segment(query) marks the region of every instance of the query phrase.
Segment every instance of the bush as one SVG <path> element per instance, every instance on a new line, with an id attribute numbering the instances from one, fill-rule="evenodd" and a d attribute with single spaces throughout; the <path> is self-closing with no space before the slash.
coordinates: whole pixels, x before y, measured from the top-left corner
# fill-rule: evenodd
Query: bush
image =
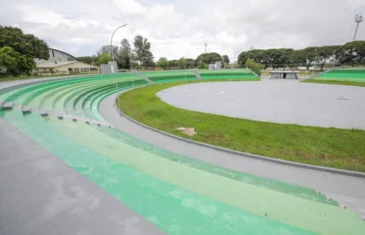
<path id="1" fill-rule="evenodd" d="M 245 67 L 249 68 L 250 69 L 259 76 L 261 76 L 261 70 L 265 69 L 264 68 L 264 65 L 261 64 L 256 62 L 255 61 L 251 59 L 247 59 L 246 64 L 245 62 Z"/>
<path id="2" fill-rule="evenodd" d="M 209 67 L 206 63 L 202 62 L 198 65 L 198 69 L 208 69 Z"/>
<path id="3" fill-rule="evenodd" d="M 0 49 L 0 67 L 6 72 L 2 74 L 5 75 L 9 75 L 18 76 L 23 73 L 28 74 L 28 76 L 34 67 L 35 69 L 35 64 L 32 58 L 22 55 L 11 48 L 11 47 L 6 46 L 1 48 Z"/>

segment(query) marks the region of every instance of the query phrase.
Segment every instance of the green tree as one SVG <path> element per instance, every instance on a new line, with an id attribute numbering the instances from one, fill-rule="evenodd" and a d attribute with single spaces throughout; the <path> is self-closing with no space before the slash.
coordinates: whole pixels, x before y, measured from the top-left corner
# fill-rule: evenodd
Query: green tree
<path id="1" fill-rule="evenodd" d="M 328 63 L 330 59 L 334 57 L 335 51 L 336 51 L 338 47 L 336 46 L 323 46 L 317 48 L 317 65 L 320 66 L 321 71 L 327 62 Z"/>
<path id="2" fill-rule="evenodd" d="M 342 48 L 342 63 L 340 64 L 355 65 L 364 65 L 365 63 L 365 41 L 354 41 L 352 42 L 346 43 Z"/>
<path id="3" fill-rule="evenodd" d="M 183 57 L 181 58 L 177 61 L 177 64 L 181 70 L 182 69 L 188 68 L 187 60 L 188 59 Z"/>
<path id="4" fill-rule="evenodd" d="M 121 42 L 121 46 L 119 52 L 117 61 L 118 63 L 118 67 L 124 69 L 130 69 L 131 67 L 131 58 L 132 50 L 129 42 L 127 39 L 123 39 Z"/>
<path id="5" fill-rule="evenodd" d="M 237 61 L 240 67 L 244 67 L 244 64 L 245 66 L 247 60 L 249 57 L 249 52 L 245 51 L 244 51 L 240 53 L 238 57 L 238 61 Z"/>
<path id="6" fill-rule="evenodd" d="M 190 58 L 187 58 L 185 59 L 186 63 L 186 68 L 190 68 L 188 69 L 192 68 L 195 68 L 196 66 L 196 61 L 194 59 Z"/>
<path id="7" fill-rule="evenodd" d="M 109 53 L 106 52 L 106 53 L 101 54 L 98 58 L 97 63 L 98 65 L 103 64 L 108 64 L 109 61 L 112 61 L 112 59 Z"/>
<path id="8" fill-rule="evenodd" d="M 304 50 L 297 50 L 293 51 L 293 52 L 290 57 L 291 66 L 295 67 L 303 65 L 306 63 L 306 58 Z"/>
<path id="9" fill-rule="evenodd" d="M 240 53 L 238 59 L 238 63 L 240 67 L 245 67 L 245 66 L 247 59 L 252 59 L 257 62 L 259 63 L 263 63 L 267 67 L 269 66 L 269 62 L 265 59 L 268 59 L 264 56 L 266 56 L 265 52 L 266 52 L 265 50 L 255 49 L 254 50 L 246 51 Z M 265 62 L 266 60 L 266 64 Z"/>
<path id="10" fill-rule="evenodd" d="M 228 65 L 230 62 L 228 55 L 223 55 L 222 58 L 225 65 Z"/>
<path id="11" fill-rule="evenodd" d="M 314 63 L 317 59 L 318 53 L 318 48 L 316 47 L 308 47 L 303 50 L 304 55 L 306 60 L 304 65 L 309 71 L 309 69 Z"/>
<path id="12" fill-rule="evenodd" d="M 209 68 L 208 64 L 207 64 L 203 62 L 201 62 L 200 64 L 199 62 L 198 69 L 208 69 Z"/>
<path id="13" fill-rule="evenodd" d="M 21 29 L 14 27 L 6 27 L 0 26 L 0 48 L 7 46 L 11 47 L 12 49 L 24 56 L 30 58 L 36 58 L 48 60 L 49 56 L 49 49 L 47 45 L 44 41 L 39 39 L 31 34 L 24 34 Z"/>
<path id="14" fill-rule="evenodd" d="M 281 55 L 279 61 L 280 67 L 281 67 L 285 70 L 286 67 L 289 67 L 293 65 L 292 59 L 292 55 L 294 52 L 294 50 L 292 49 L 282 48 L 284 49 L 280 49 Z"/>
<path id="15" fill-rule="evenodd" d="M 178 66 L 178 61 L 176 60 L 169 60 L 168 62 L 168 66 L 169 68 L 173 68 L 177 66 Z"/>
<path id="16" fill-rule="evenodd" d="M 256 62 L 252 59 L 247 59 L 245 64 L 245 68 L 246 67 L 250 69 L 254 72 L 259 76 L 261 75 L 261 70 L 264 69 L 264 65 L 261 64 Z"/>
<path id="17" fill-rule="evenodd" d="M 117 46 L 105 45 L 101 47 L 96 53 L 97 57 L 99 57 L 104 54 L 108 53 L 110 56 L 111 57 L 112 55 L 112 53 L 115 60 L 118 55 L 119 47 Z"/>
<path id="18" fill-rule="evenodd" d="M 161 68 L 166 69 L 168 67 L 169 63 L 167 59 L 168 58 L 162 57 L 157 61 L 157 64 L 156 65 Z"/>
<path id="19" fill-rule="evenodd" d="M 217 62 L 222 62 L 223 59 L 222 59 L 221 55 L 215 52 L 211 52 L 213 53 L 204 53 L 198 56 L 196 60 L 197 64 L 203 63 L 207 64 L 211 64 Z"/>
<path id="20" fill-rule="evenodd" d="M 146 67 L 150 67 L 154 66 L 153 55 L 151 51 L 151 44 L 148 40 L 148 39 L 140 35 L 137 35 L 134 40 L 134 50 L 136 57 L 136 58 L 139 62 L 142 68 Z"/>
<path id="21" fill-rule="evenodd" d="M 5 47 L 0 48 L 0 67 L 5 68 L 6 70 L 6 75 L 10 75 L 17 76 L 21 74 L 21 73 L 25 73 L 30 74 L 30 73 L 35 67 L 35 65 L 32 58 L 27 57 L 21 54 L 10 47 L 9 46 L 5 46 Z"/>
<path id="22" fill-rule="evenodd" d="M 94 64 L 96 63 L 98 58 L 95 56 L 83 56 L 81 57 L 77 57 L 77 60 L 84 63 L 90 64 Z"/>

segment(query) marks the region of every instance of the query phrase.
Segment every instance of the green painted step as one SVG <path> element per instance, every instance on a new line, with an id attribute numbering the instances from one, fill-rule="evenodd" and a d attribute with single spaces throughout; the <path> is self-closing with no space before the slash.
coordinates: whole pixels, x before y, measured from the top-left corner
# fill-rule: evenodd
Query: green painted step
<path id="1" fill-rule="evenodd" d="M 152 176 L 176 185 L 180 188 L 205 196 L 243 210 L 262 216 L 269 215 L 270 218 L 283 223 L 306 230 L 322 234 L 344 234 L 349 231 L 355 234 L 361 231 L 365 231 L 365 223 L 358 218 L 353 212 L 337 207 L 300 198 L 229 179 L 224 177 L 192 168 L 185 165 L 170 161 L 148 152 L 137 149 L 102 135 L 85 124 L 80 123 L 76 124 L 68 121 L 51 120 L 53 125 L 70 138 L 74 139 L 85 146 L 116 161 L 120 162 Z M 342 221 L 340 226 L 332 225 L 337 221 Z M 302 210 L 298 210 L 298 208 L 306 208 Z"/>
<path id="2" fill-rule="evenodd" d="M 274 234 L 314 234 L 291 226 L 274 221 L 268 218 L 255 215 L 182 189 L 135 170 L 122 164 L 116 162 L 76 144 L 43 123 L 41 119 L 33 113 L 22 118 L 20 112 L 11 112 L 6 113 L 8 121 L 13 120 L 13 122 L 19 129 L 45 147 L 51 152 L 60 158 L 115 197 L 123 202 L 148 220 L 155 224 L 168 234 Z"/>
<path id="3" fill-rule="evenodd" d="M 154 153 L 164 158 L 202 170 L 229 178 L 261 187 L 303 198 L 336 206 L 338 206 L 337 202 L 328 199 L 322 194 L 317 193 L 315 190 L 268 179 L 263 178 L 252 175 L 239 172 L 221 167 L 198 160 L 187 157 L 179 154 L 173 153 L 164 149 L 142 141 L 132 136 L 122 132 L 114 128 L 105 127 L 103 126 L 91 125 L 96 129 L 109 136 L 117 140 L 148 152 Z"/>

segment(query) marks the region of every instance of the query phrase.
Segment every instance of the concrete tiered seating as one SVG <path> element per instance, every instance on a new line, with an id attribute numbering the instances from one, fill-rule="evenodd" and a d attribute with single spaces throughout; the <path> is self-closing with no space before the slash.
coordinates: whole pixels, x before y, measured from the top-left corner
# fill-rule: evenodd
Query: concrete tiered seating
<path id="1" fill-rule="evenodd" d="M 182 81 L 197 80 L 196 76 L 194 75 L 193 71 L 187 70 L 185 71 L 157 71 L 141 72 L 141 74 L 147 77 L 152 81 L 155 83 L 164 83 L 176 81 Z"/>
<path id="2" fill-rule="evenodd" d="M 341 209 L 337 204 L 314 190 L 262 178 L 230 170 L 176 154 L 142 141 L 119 130 L 99 123 L 107 123 L 98 112 L 98 105 L 107 96 L 121 90 L 148 85 L 146 81 L 130 74 L 124 74 L 119 76 L 104 76 L 57 81 L 27 86 L 22 88 L 0 92 L 0 102 L 13 103 L 15 108 L 0 111 L 0 118 L 6 119 L 28 136 L 66 163 L 142 216 L 146 218 L 167 233 L 190 234 L 277 234 L 285 233 L 292 234 L 309 234 L 313 232 L 325 234 L 344 234 L 350 231 L 354 233 L 365 230 L 365 225 L 353 212 Z M 169 72 L 160 73 L 152 72 L 147 76 L 157 82 L 166 82 L 183 81 L 181 73 Z M 32 111 L 25 113 L 18 107 L 30 107 Z M 67 118 L 59 119 L 55 114 L 63 114 Z M 50 115 L 42 115 L 41 110 L 48 110 Z M 321 218 L 319 224 L 317 215 L 328 215 Z M 82 118 L 93 121 L 86 123 Z M 67 114 L 77 119 L 68 118 Z M 211 77 L 218 75 L 214 72 Z M 238 75 L 231 75 L 229 79 Z M 342 222 L 336 227 L 338 221 Z"/>
<path id="3" fill-rule="evenodd" d="M 343 81 L 344 81 L 365 82 L 365 69 L 335 69 L 324 73 L 322 73 L 314 77 L 313 79 L 318 80 L 324 80 Z"/>
<path id="4" fill-rule="evenodd" d="M 249 70 L 239 69 L 232 70 L 226 70 L 222 69 L 224 70 L 199 70 L 198 72 L 202 78 L 203 79 L 215 80 L 216 79 L 239 80 L 241 79 L 256 80 L 259 78 Z"/>

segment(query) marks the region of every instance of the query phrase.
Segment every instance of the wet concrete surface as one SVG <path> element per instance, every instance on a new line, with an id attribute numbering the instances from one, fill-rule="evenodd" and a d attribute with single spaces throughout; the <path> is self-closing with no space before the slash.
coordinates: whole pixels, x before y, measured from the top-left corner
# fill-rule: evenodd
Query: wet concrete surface
<path id="1" fill-rule="evenodd" d="M 0 235 L 20 235 L 27 234 L 31 235 L 50 234 L 68 235 L 72 234 L 89 235 L 112 234 L 118 235 L 123 234 L 137 235 L 148 234 L 164 234 L 162 231 L 130 209 L 120 201 L 114 198 L 78 172 L 74 170 L 32 140 L 27 137 L 5 120 L 0 118 Z"/>
<path id="2" fill-rule="evenodd" d="M 160 229 L 130 209 L 125 205 L 69 166 L 25 135 L 7 121 L 0 118 L 0 235 L 32 235 L 49 234 L 68 235 L 72 234 L 83 235 L 94 235 L 107 234 L 114 235 L 126 234 L 130 235 L 159 234 L 164 234 Z M 0 82 L 0 89 L 11 86 L 49 80 L 47 79 L 26 79 L 28 80 Z M 61 79 L 57 77 L 50 80 Z"/>
<path id="3" fill-rule="evenodd" d="M 318 170 L 308 169 L 271 162 L 263 160 L 246 157 L 238 154 L 228 153 L 170 137 L 141 126 L 120 115 L 115 106 L 116 95 L 115 94 L 108 97 L 101 102 L 99 106 L 99 111 L 106 120 L 115 127 L 142 140 L 176 153 L 177 153 L 227 168 L 259 176 L 305 187 L 315 189 L 330 198 L 338 202 L 340 206 L 350 209 L 356 212 L 358 216 L 365 219 L 365 178 L 357 177 L 325 172 Z"/>
<path id="4" fill-rule="evenodd" d="M 344 86 L 321 84 L 301 83 L 296 80 L 271 80 L 265 79 L 259 82 L 231 82 L 209 83 L 202 83 L 183 85 L 170 88 L 158 92 L 157 95 L 165 102 L 176 107 L 190 110 L 227 116 L 269 122 L 291 124 L 296 124 L 310 126 L 365 129 L 365 88 L 352 86 Z"/>

